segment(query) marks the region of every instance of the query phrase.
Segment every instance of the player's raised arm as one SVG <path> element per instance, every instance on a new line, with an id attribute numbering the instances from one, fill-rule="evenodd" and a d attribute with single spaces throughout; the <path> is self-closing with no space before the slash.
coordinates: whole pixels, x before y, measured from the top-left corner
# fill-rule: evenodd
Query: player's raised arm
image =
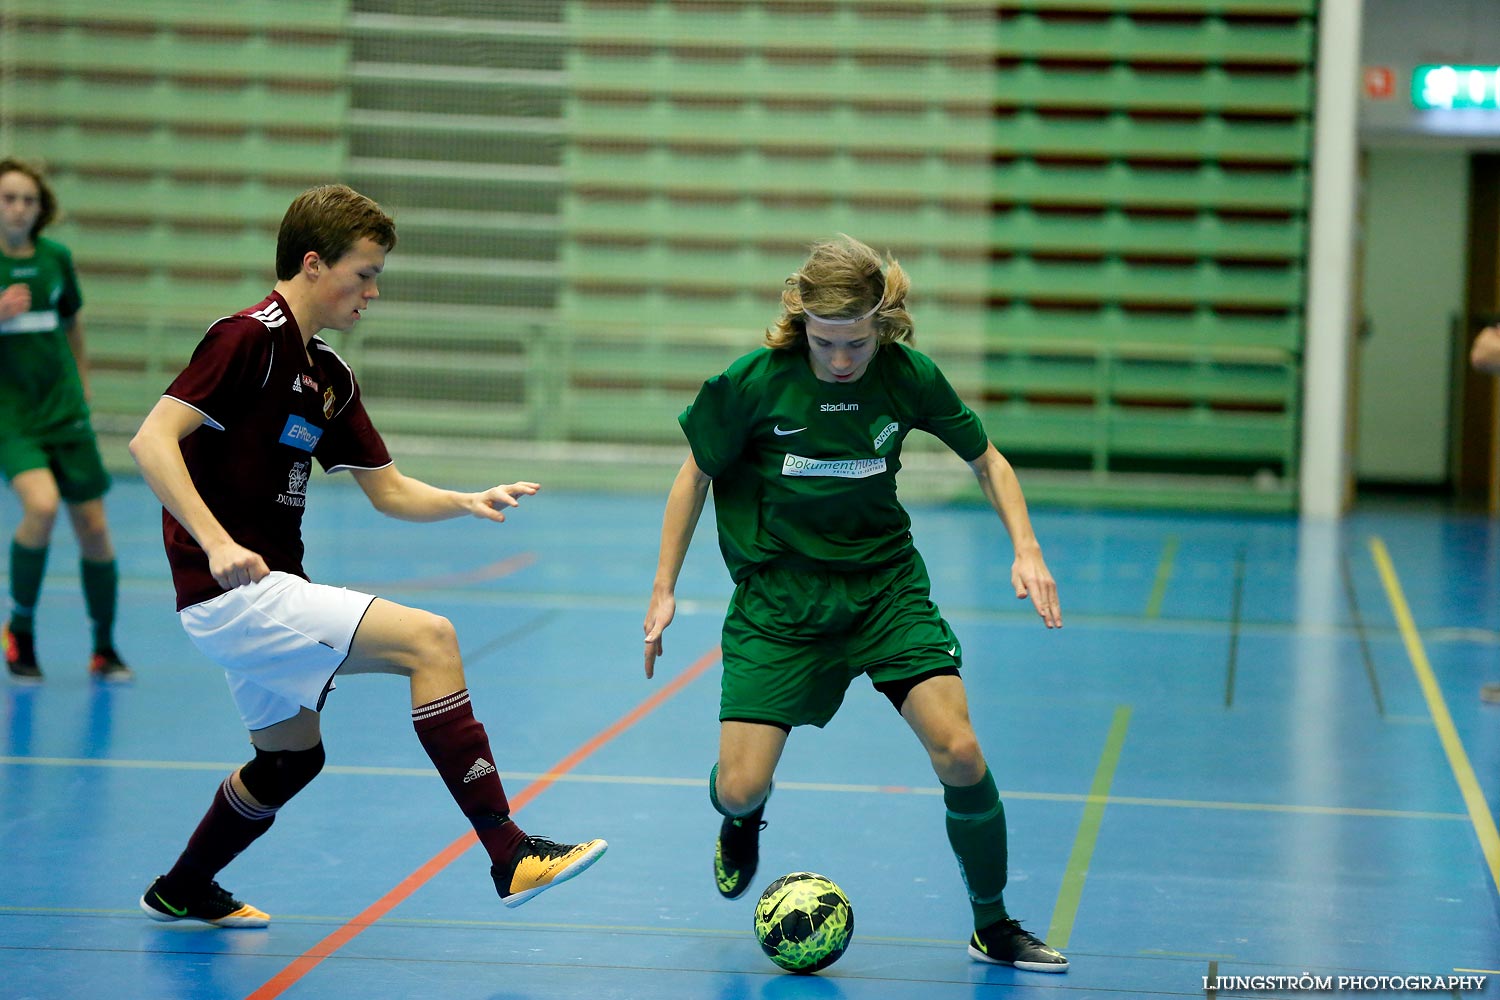
<path id="1" fill-rule="evenodd" d="M 1015 555 L 1011 575 L 1017 598 L 1029 598 L 1048 628 L 1061 628 L 1062 620 L 1056 584 L 1044 561 L 1040 547 L 1031 525 L 1025 500 L 1013 468 L 991 443 L 980 457 L 969 463 L 991 505 L 1001 517 L 1011 540 Z"/>
<path id="2" fill-rule="evenodd" d="M 443 489 L 403 474 L 393 464 L 374 469 L 352 469 L 352 474 L 376 510 L 390 517 L 413 522 L 432 522 L 467 515 L 498 522 L 505 521 L 502 509 L 518 507 L 521 497 L 533 495 L 541 488 L 539 484 L 525 481 L 499 485 L 482 492 L 465 492 Z"/>
<path id="3" fill-rule="evenodd" d="M 654 661 L 663 653 L 662 634 L 675 617 L 675 586 L 697 523 L 701 514 L 711 480 L 698 466 L 690 454 L 679 471 L 670 490 L 663 521 L 658 564 L 649 605 L 643 625 L 645 636 L 645 674 L 648 679 L 654 676 Z"/>

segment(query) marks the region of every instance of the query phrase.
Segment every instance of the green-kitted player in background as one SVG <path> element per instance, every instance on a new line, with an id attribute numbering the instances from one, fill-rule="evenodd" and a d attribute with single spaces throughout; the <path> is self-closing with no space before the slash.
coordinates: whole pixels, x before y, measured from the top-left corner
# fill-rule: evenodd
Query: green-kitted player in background
<path id="1" fill-rule="evenodd" d="M 930 598 L 929 578 L 895 488 L 902 442 L 914 428 L 934 434 L 970 465 L 1009 534 L 1015 553 L 1011 576 L 1016 596 L 1030 598 L 1048 629 L 1062 626 L 1055 583 L 1043 559 L 1015 473 L 932 361 L 901 343 L 912 338 L 912 324 L 905 302 L 910 282 L 898 264 L 850 237 L 818 244 L 782 293 L 783 312 L 760 348 L 705 383 L 695 401 L 679 418 L 692 449 L 669 493 L 652 596 L 645 621 L 645 672 L 650 678 L 675 609 L 675 584 L 712 482 L 720 548 L 736 587 L 723 627 L 720 756 L 710 776 L 710 801 L 723 817 L 713 865 L 720 895 L 735 899 L 749 888 L 758 863 L 760 828 L 775 769 L 792 727 L 830 722 L 853 678 L 866 673 L 916 733 L 943 785 L 948 835 L 970 895 L 976 928 L 967 951 L 975 959 L 1040 972 L 1066 972 L 1068 961 L 1008 916 L 1002 897 L 1007 877 L 1007 834 L 1003 807 L 969 719 L 958 640 Z"/>
<path id="2" fill-rule="evenodd" d="M 0 469 L 21 502 L 22 518 L 9 548 L 11 615 L 3 631 L 4 654 L 12 681 L 39 683 L 43 677 L 35 653 L 35 619 L 53 526 L 61 501 L 65 501 L 80 548 L 83 594 L 93 626 L 92 676 L 118 683 L 133 677 L 114 649 L 112 633 L 117 603 L 118 571 L 102 500 L 110 485 L 94 436 L 87 401 L 87 364 L 80 313 L 82 297 L 69 250 L 39 234 L 56 218 L 57 201 L 41 170 L 22 160 L 0 158 Z"/>

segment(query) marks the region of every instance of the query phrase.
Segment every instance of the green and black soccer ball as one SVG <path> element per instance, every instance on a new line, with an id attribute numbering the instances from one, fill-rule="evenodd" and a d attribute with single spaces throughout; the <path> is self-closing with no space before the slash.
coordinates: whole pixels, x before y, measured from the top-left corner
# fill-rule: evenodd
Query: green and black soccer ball
<path id="1" fill-rule="evenodd" d="M 781 968 L 797 973 L 813 973 L 828 967 L 842 955 L 851 941 L 854 921 L 851 903 L 839 886 L 824 876 L 808 872 L 794 872 L 776 879 L 764 891 L 755 909 L 754 930 L 763 951 Z"/>

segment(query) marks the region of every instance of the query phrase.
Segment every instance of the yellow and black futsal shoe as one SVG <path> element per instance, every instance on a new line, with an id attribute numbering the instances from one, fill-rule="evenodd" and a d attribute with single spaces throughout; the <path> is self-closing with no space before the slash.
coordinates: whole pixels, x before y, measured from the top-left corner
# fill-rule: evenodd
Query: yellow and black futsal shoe
<path id="1" fill-rule="evenodd" d="M 263 928 L 268 926 L 270 918 L 268 914 L 235 898 L 215 881 L 211 881 L 203 888 L 191 890 L 165 884 L 165 877 L 159 877 L 140 899 L 139 904 L 142 910 L 153 919 L 166 922 L 185 920 L 195 920 L 224 928 Z"/>
<path id="2" fill-rule="evenodd" d="M 583 872 L 604 854 L 608 846 L 606 841 L 597 838 L 578 845 L 559 844 L 541 837 L 527 837 L 507 866 L 495 865 L 491 867 L 491 873 L 497 892 L 507 907 L 516 907 L 545 890 Z"/>
<path id="3" fill-rule="evenodd" d="M 722 821 L 714 855 L 714 874 L 718 892 L 726 899 L 737 899 L 749 889 L 757 869 L 759 857 L 759 833 L 768 825 L 762 819 L 765 803 L 746 816 L 734 818 L 726 817 Z"/>
<path id="4" fill-rule="evenodd" d="M 968 946 L 968 955 L 977 961 L 1007 965 L 1027 971 L 1051 973 L 1062 973 L 1068 971 L 1069 963 L 1066 957 L 1023 928 L 1016 920 L 1007 917 L 974 932 Z"/>

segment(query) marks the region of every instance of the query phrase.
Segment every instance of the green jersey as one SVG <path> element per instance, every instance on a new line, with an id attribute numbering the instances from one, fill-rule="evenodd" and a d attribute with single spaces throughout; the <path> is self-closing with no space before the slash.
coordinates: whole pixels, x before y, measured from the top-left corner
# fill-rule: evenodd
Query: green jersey
<path id="1" fill-rule="evenodd" d="M 31 309 L 0 324 L 0 433 L 24 435 L 49 440 L 89 437 L 91 433 L 83 389 L 67 336 L 67 329 L 82 305 L 82 297 L 69 251 L 62 244 L 38 237 L 32 257 L 14 258 L 0 254 L 0 290 L 20 282 L 30 287 Z"/>
<path id="2" fill-rule="evenodd" d="M 737 360 L 724 373 L 708 380 L 679 419 L 699 469 L 712 478 L 720 547 L 731 576 L 737 583 L 765 564 L 805 565 L 837 571 L 871 570 L 902 558 L 911 551 L 910 519 L 898 501 L 896 485 L 901 446 L 910 430 L 920 429 L 935 435 L 966 462 L 984 454 L 989 442 L 979 418 L 959 398 L 936 365 L 927 357 L 898 343 L 879 347 L 862 377 L 853 383 L 825 383 L 814 376 L 805 350 L 762 348 Z"/>

